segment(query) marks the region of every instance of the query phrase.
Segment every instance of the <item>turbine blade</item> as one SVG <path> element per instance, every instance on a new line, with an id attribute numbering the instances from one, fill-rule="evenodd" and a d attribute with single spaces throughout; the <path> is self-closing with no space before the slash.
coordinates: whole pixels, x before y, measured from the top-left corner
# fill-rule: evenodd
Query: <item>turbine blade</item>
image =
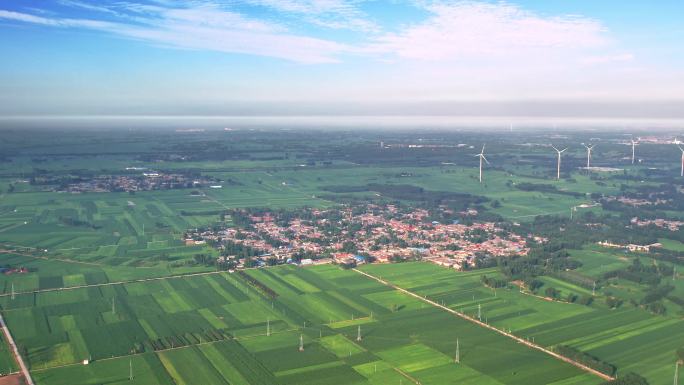
<path id="1" fill-rule="evenodd" d="M 485 160 L 485 162 L 488 164 L 490 164 L 490 162 L 488 162 L 487 158 L 483 155 L 480 156 Z M 684 153 L 684 150 L 682 150 L 683 151 Z"/>
<path id="2" fill-rule="evenodd" d="M 561 152 L 561 153 L 567 150 L 569 148 L 565 148 L 559 152 Z"/>

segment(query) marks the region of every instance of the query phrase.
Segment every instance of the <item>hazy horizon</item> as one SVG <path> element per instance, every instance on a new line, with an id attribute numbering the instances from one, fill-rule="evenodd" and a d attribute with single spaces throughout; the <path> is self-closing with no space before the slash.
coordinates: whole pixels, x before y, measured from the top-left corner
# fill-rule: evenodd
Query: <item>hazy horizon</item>
<path id="1" fill-rule="evenodd" d="M 352 130 L 411 130 L 415 129 L 434 130 L 482 130 L 507 132 L 548 130 L 560 132 L 570 130 L 610 130 L 635 133 L 643 133 L 666 132 L 676 134 L 684 132 L 684 119 L 622 118 L 587 118 L 502 116 L 498 117 L 454 116 L 414 116 L 386 115 L 382 116 L 360 115 L 260 116 L 199 116 L 171 115 L 139 116 L 28 116 L 0 117 L 0 130 L 27 129 L 149 129 L 184 130 L 200 129 L 213 131 L 239 129 L 290 130 L 329 129 Z"/>
<path id="2" fill-rule="evenodd" d="M 413 0 L 397 1 L 293 0 L 188 1 L 178 0 L 141 0 L 127 1 L 59 0 L 50 2 L 29 1 L 0 3 L 0 48 L 4 54 L 0 69 L 0 116 L 89 115 L 397 115 L 522 116 L 596 118 L 684 118 L 684 31 L 678 16 L 684 13 L 683 1 L 606 3 L 584 0 L 570 2 Z"/>

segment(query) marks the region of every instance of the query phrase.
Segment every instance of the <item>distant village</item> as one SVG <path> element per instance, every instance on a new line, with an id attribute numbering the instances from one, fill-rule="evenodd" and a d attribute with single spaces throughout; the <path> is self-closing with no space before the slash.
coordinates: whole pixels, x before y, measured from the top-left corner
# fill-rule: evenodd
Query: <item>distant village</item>
<path id="1" fill-rule="evenodd" d="M 68 178 L 60 177 L 35 177 L 31 180 L 31 184 L 38 185 L 53 185 L 53 191 L 75 193 L 129 192 L 207 187 L 212 188 L 221 188 L 220 181 L 213 178 L 202 176 L 192 176 L 174 173 L 163 173 L 151 171 L 147 171 L 139 174 L 103 175 L 88 177 L 81 176 Z"/>
<path id="2" fill-rule="evenodd" d="M 230 213 L 236 226 L 218 229 L 187 231 L 186 236 L 186 245 L 209 243 L 223 251 L 219 262 L 233 261 L 237 267 L 244 266 L 245 259 L 253 260 L 257 266 L 268 263 L 288 263 L 313 264 L 334 263 L 351 266 L 363 263 L 375 262 L 382 263 L 412 259 L 420 259 L 456 269 L 464 269 L 475 264 L 475 259 L 519 255 L 526 255 L 529 250 L 527 242 L 546 242 L 542 237 L 530 237 L 526 238 L 503 229 L 491 222 L 474 222 L 471 218 L 477 215 L 477 210 L 471 209 L 456 213 L 445 207 L 431 213 L 424 209 L 400 209 L 393 205 L 369 205 L 352 209 L 306 209 L 295 212 L 250 212 L 243 210 L 235 210 Z M 435 217 L 448 218 L 457 217 L 467 219 L 434 220 Z M 240 258 L 247 255 L 251 258 Z"/>

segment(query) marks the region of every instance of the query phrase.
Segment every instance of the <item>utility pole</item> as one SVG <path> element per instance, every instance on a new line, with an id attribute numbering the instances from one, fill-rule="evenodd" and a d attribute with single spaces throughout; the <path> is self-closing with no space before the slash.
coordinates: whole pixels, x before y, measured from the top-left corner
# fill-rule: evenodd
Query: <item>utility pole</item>
<path id="1" fill-rule="evenodd" d="M 481 304 L 478 304 L 478 320 L 482 321 L 481 320 Z"/>
<path id="2" fill-rule="evenodd" d="M 361 331 L 361 325 L 358 325 L 357 334 L 357 336 L 356 341 L 360 342 L 362 340 Z"/>
<path id="3" fill-rule="evenodd" d="M 267 318 L 267 328 L 266 335 L 269 336 L 270 336 L 270 319 Z"/>
<path id="4" fill-rule="evenodd" d="M 592 292 L 592 296 L 595 296 L 596 283 L 594 280 L 593 285 Z"/>
<path id="5" fill-rule="evenodd" d="M 11 288 L 11 299 L 14 300 L 15 298 L 15 290 L 14 283 L 12 283 Z"/>
<path id="6" fill-rule="evenodd" d="M 113 297 L 112 300 L 112 313 L 115 314 L 116 314 L 115 303 L 115 297 Z"/>
<path id="7" fill-rule="evenodd" d="M 133 359 L 129 359 L 129 380 L 132 381 L 134 377 L 133 377 L 132 360 Z"/>
<path id="8" fill-rule="evenodd" d="M 675 366 L 674 380 L 673 383 L 674 385 L 678 385 L 678 373 L 679 361 L 676 361 Z"/>
<path id="9" fill-rule="evenodd" d="M 303 336 L 303 334 L 300 334 L 300 338 L 299 349 L 300 352 L 304 351 Z"/>
<path id="10" fill-rule="evenodd" d="M 455 359 L 455 363 L 460 363 L 460 352 L 459 339 L 457 338 L 456 348 Z"/>

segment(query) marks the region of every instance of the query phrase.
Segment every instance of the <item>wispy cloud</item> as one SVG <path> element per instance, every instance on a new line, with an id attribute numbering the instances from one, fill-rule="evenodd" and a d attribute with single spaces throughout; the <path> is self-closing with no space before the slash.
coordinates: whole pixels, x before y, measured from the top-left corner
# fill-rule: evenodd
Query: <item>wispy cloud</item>
<path id="1" fill-rule="evenodd" d="M 367 15 L 360 10 L 356 1 L 338 0 L 247 0 L 248 3 L 273 9 L 279 12 L 289 14 L 299 18 L 303 18 L 307 22 L 322 27 L 336 29 L 346 29 L 355 31 L 372 32 L 376 32 L 381 29 L 377 24 L 369 19 Z"/>
<path id="2" fill-rule="evenodd" d="M 213 51 L 273 57 L 306 64 L 334 63 L 349 55 L 372 58 L 380 62 L 421 62 L 454 65 L 452 69 L 439 68 L 439 74 L 460 75 L 459 68 L 478 67 L 502 68 L 512 76 L 543 71 L 566 70 L 569 66 L 588 67 L 635 60 L 632 53 L 614 49 L 612 39 L 603 24 L 590 18 L 573 15 L 541 15 L 507 2 L 452 1 L 448 0 L 414 0 L 410 3 L 428 15 L 392 32 L 384 32 L 361 9 L 362 0 L 217 0 L 211 1 L 189 0 L 166 0 L 99 2 L 91 0 L 57 0 L 63 7 L 79 9 L 90 17 L 86 18 L 58 17 L 59 13 L 24 12 L 0 10 L 0 19 L 63 28 L 84 28 L 159 45 L 184 49 Z M 319 37 L 305 28 L 299 28 L 288 20 L 301 20 L 304 24 L 336 29 L 348 29 L 365 32 L 352 44 Z M 244 6 L 262 8 L 266 13 L 245 13 Z"/>
<path id="3" fill-rule="evenodd" d="M 216 51 L 230 53 L 238 53 L 274 57 L 304 63 L 329 63 L 338 61 L 337 55 L 350 50 L 346 45 L 328 40 L 292 33 L 284 26 L 277 23 L 250 18 L 238 13 L 225 9 L 214 3 L 195 3 L 182 7 L 158 6 L 130 3 L 121 3 L 118 5 L 130 11 L 135 10 L 136 14 L 120 17 L 115 21 L 107 21 L 96 19 L 74 19 L 42 16 L 12 11 L 0 10 L 0 19 L 5 19 L 48 26 L 84 28 L 98 30 L 120 36 L 178 48 Z M 67 1 L 67 5 L 85 8 L 81 2 Z M 121 16 L 118 12 L 113 11 L 109 13 Z"/>

